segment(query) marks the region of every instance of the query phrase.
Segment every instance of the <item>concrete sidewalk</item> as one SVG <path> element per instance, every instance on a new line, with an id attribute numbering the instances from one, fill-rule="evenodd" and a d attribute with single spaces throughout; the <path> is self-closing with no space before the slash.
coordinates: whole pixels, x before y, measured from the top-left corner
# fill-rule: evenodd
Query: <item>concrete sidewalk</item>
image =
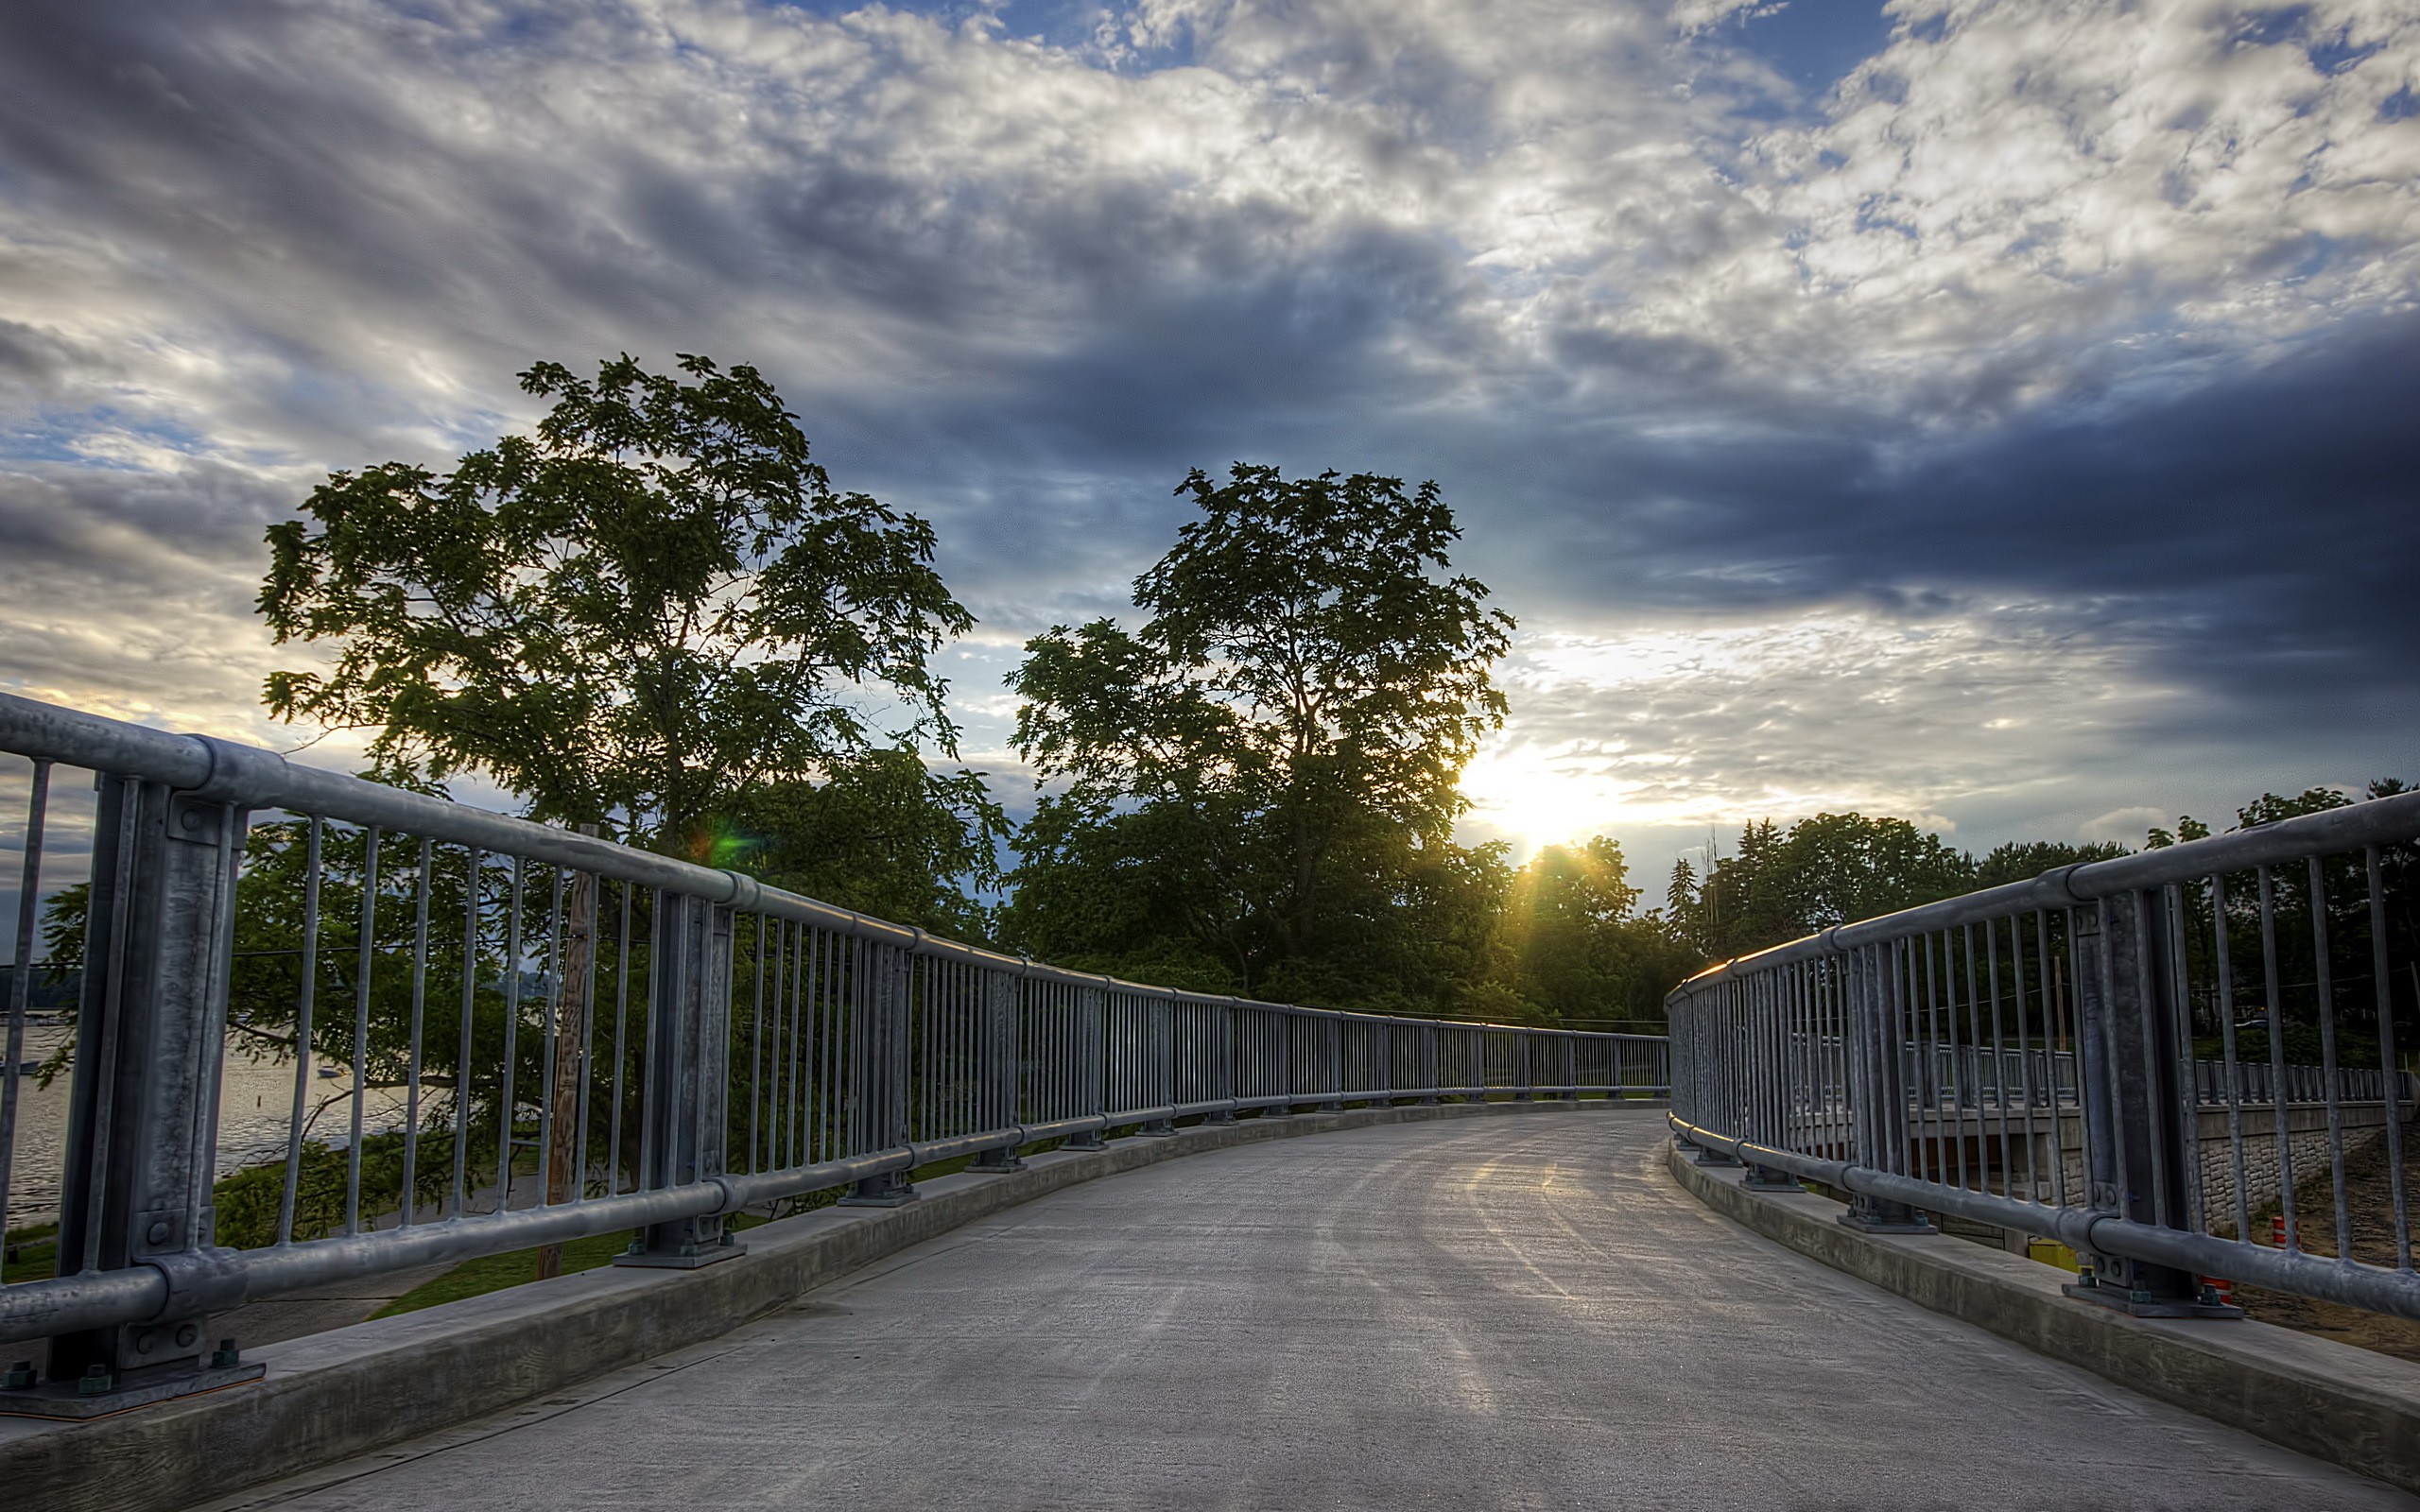
<path id="1" fill-rule="evenodd" d="M 1374 1127 L 1208 1153 L 1064 1190 L 917 1246 L 718 1340 L 496 1418 L 225 1503 L 221 1506 L 521 1508 L 541 1506 L 1627 1507 L 2357 1508 L 2415 1505 L 2398 1493 L 2131 1393 L 1874 1289 L 1739 1229 L 1685 1194 L 1659 1167 L 1662 1113 L 1644 1110 Z"/>

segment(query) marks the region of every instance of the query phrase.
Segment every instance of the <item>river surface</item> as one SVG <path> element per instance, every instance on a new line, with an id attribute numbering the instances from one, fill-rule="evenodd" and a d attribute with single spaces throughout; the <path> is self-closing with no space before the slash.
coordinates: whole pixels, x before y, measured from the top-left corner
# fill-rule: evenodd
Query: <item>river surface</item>
<path id="1" fill-rule="evenodd" d="M 294 1092 L 295 1068 L 291 1062 L 256 1061 L 233 1049 L 223 1058 L 216 1173 L 222 1177 L 244 1167 L 283 1159 L 286 1147 Z M 63 1073 L 45 1090 L 31 1075 L 21 1076 L 13 1161 L 6 1221 L 10 1228 L 55 1220 L 60 1196 L 72 1078 Z M 352 1081 L 347 1068 L 338 1064 L 336 1077 L 321 1077 L 316 1065 L 304 1091 L 305 1136 L 339 1149 L 350 1143 Z M 406 1094 L 402 1088 L 379 1088 L 366 1093 L 364 1129 L 374 1134 L 403 1127 Z M 64 1024 L 28 1024 L 24 1058 L 38 1062 L 65 1041 L 71 1030 Z M 441 1088 L 424 1091 L 423 1107 L 448 1095 Z"/>

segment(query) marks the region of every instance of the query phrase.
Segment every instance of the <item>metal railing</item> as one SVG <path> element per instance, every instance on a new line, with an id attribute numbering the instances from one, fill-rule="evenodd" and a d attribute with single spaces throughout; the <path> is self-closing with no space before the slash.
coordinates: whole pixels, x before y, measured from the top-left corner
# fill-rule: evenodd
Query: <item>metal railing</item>
<path id="1" fill-rule="evenodd" d="M 1953 1216 L 2066 1242 L 2083 1263 L 2075 1294 L 2150 1315 L 2230 1314 L 2208 1281 L 2216 1278 L 2420 1318 L 2420 1277 L 2414 1276 L 2405 1143 L 2420 1081 L 2397 1069 L 2396 1006 L 2420 993 L 2414 937 L 2420 927 L 2420 794 L 2404 794 L 2107 861 L 2062 868 L 2032 880 L 1843 926 L 1709 969 L 1674 990 L 1668 1003 L 1675 1070 L 1672 1126 L 1704 1159 L 1746 1162 L 1751 1185 L 1792 1186 L 1803 1177 L 1852 1194 L 1844 1223 L 1885 1230 L 1926 1227 L 1927 1214 Z M 2325 1218 L 2301 1210 L 2321 1180 L 2330 1194 Z M 2290 1040 L 2307 1057 L 2315 1040 L 2317 1064 L 2289 1063 Z"/>
<path id="2" fill-rule="evenodd" d="M 0 1096 L 0 1204 L 21 1235 L 55 1209 L 57 1275 L 0 1286 L 0 1340 L 49 1339 L 48 1378 L 110 1381 L 193 1366 L 210 1348 L 210 1314 L 294 1288 L 637 1228 L 632 1262 L 697 1265 L 732 1252 L 730 1214 L 838 1187 L 859 1204 L 907 1201 L 909 1171 L 959 1156 L 998 1172 L 1038 1140 L 1092 1145 L 1111 1127 L 1171 1134 L 1174 1121 L 1412 1099 L 1663 1094 L 1670 1079 L 1662 1038 L 1372 1016 L 1177 991 L 1057 969 L 827 906 L 721 870 L 322 770 L 217 738 L 172 734 L 0 695 L 0 751 L 18 754 L 26 806 Z M 19 1144 L 46 1107 L 57 1137 L 30 1165 Z M 67 1072 L 64 1093 L 24 1073 L 47 1048 Z M 80 799 L 57 768 L 95 775 Z"/>
<path id="3" fill-rule="evenodd" d="M 2079 1058 L 2073 1051 L 1966 1044 L 1927 1044 L 1911 1040 L 1902 1049 L 1913 1060 L 1930 1059 L 1929 1085 L 1939 1088 L 1942 1098 L 1968 1108 L 1996 1107 L 2003 1098 L 2029 1101 L 2035 1107 L 2080 1106 Z M 2323 1105 L 2328 1100 L 2329 1077 L 2324 1066 L 2290 1062 L 2278 1077 L 2268 1064 L 2199 1057 L 2192 1060 L 2187 1084 L 2190 1099 L 2203 1108 L 2221 1108 L 2230 1104 L 2267 1105 L 2275 1101 L 2272 1087 L 2284 1087 L 2286 1103 Z M 2394 1074 L 2377 1068 L 2338 1068 L 2332 1085 L 2345 1103 L 2383 1104 Z M 1818 1038 L 1806 1050 L 1814 1062 L 1841 1063 L 1846 1041 Z M 2409 1108 L 2413 1099 L 2406 1092 L 2401 1101 Z"/>

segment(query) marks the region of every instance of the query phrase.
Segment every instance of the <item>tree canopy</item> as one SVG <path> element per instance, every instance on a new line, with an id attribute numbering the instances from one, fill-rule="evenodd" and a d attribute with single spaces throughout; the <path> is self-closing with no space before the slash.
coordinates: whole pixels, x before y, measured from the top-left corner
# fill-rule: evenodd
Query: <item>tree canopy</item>
<path id="1" fill-rule="evenodd" d="M 1685 859 L 1676 863 L 1667 897 L 1671 926 L 1709 959 L 1724 959 L 1789 941 L 1832 925 L 1909 908 L 1986 886 L 2031 878 L 2055 867 L 2123 854 L 2126 848 L 2110 843 L 2010 842 L 1979 860 L 1905 819 L 1827 812 L 1778 829 L 1770 819 L 1744 825 L 1732 854 L 1718 857 L 1705 876 Z"/>
<path id="2" fill-rule="evenodd" d="M 1501 853 L 1454 845 L 1461 771 L 1506 707 L 1490 676 L 1513 626 L 1477 580 L 1451 573 L 1448 550 L 1460 533 L 1438 488 L 1364 472 L 1288 479 L 1275 468 L 1236 464 L 1222 484 L 1195 470 L 1176 490 L 1199 510 L 1166 556 L 1134 582 L 1135 604 L 1150 617 L 1132 631 L 1106 619 L 1034 637 L 1011 684 L 1023 697 L 1016 744 L 1050 789 L 1025 832 L 1009 926 L 1035 953 L 1257 994 L 1292 993 L 1340 1002 L 1433 1006 L 1485 972 L 1481 893 L 1501 882 Z"/>
<path id="3" fill-rule="evenodd" d="M 756 369 L 683 354 L 679 376 L 652 373 L 626 355 L 602 363 L 593 383 L 552 362 L 520 374 L 525 392 L 556 402 L 531 436 L 508 436 L 441 474 L 400 461 L 330 475 L 293 519 L 269 528 L 272 565 L 258 604 L 278 642 L 330 642 L 338 649 L 333 670 L 273 673 L 265 700 L 279 716 L 375 732 L 370 751 L 381 769 L 433 779 L 476 771 L 527 799 L 538 818 L 591 823 L 666 850 L 693 849 L 715 810 L 759 783 L 813 781 L 878 744 L 860 699 L 870 691 L 903 712 L 912 732 L 954 754 L 954 733 L 929 654 L 973 622 L 933 569 L 930 525 L 859 493 L 836 490 L 780 397 Z"/>
<path id="4" fill-rule="evenodd" d="M 715 831 L 714 864 L 744 869 L 786 889 L 952 938 L 977 940 L 990 934 L 989 912 L 981 898 L 1000 883 L 999 850 L 1012 831 L 979 773 L 933 773 L 912 747 L 892 745 L 829 762 L 823 782 L 785 781 L 744 789 L 726 808 Z"/>
<path id="5" fill-rule="evenodd" d="M 1666 993 L 1703 963 L 1701 955 L 1656 913 L 1639 908 L 1642 893 L 1631 881 L 1619 843 L 1602 834 L 1572 846 L 1546 846 L 1513 876 L 1503 912 L 1510 983 L 1514 993 L 1551 1022 L 1578 1026 L 1604 1025 L 1610 1021 L 1647 1023 L 1661 1022 Z"/>

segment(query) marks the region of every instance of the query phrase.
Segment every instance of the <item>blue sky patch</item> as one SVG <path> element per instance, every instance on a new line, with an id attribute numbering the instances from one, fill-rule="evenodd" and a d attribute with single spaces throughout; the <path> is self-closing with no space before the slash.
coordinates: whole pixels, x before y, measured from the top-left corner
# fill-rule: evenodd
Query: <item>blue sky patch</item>
<path id="1" fill-rule="evenodd" d="M 1878 0 L 1768 0 L 1730 17 L 1720 34 L 1765 61 L 1812 97 L 1824 94 L 1864 60 L 1881 51 L 1890 42 L 1893 26 Z"/>

